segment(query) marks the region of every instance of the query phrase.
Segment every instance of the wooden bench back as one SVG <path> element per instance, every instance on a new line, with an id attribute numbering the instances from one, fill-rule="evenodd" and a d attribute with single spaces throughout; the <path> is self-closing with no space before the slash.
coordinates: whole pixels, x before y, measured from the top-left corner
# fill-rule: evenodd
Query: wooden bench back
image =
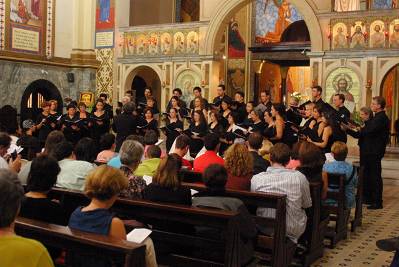
<path id="1" fill-rule="evenodd" d="M 183 246 L 192 246 L 204 251 L 209 250 L 213 250 L 220 251 L 220 260 L 216 265 L 225 266 L 238 266 L 240 261 L 239 242 L 240 242 L 239 223 L 239 216 L 237 212 L 200 208 L 186 206 L 173 204 L 165 204 L 142 200 L 132 200 L 119 198 L 115 203 L 111 210 L 123 218 L 135 219 L 145 223 L 150 223 L 154 220 L 161 220 L 169 222 L 220 229 L 224 234 L 222 239 L 213 239 L 201 238 L 194 235 L 190 235 L 165 231 L 154 230 L 151 236 L 155 243 L 157 242 Z M 88 200 L 82 192 L 57 188 L 54 188 L 51 192 L 52 196 L 69 204 L 74 203 L 75 207 L 88 204 Z M 180 265 L 191 265 L 195 263 L 201 262 L 201 259 L 193 259 L 189 257 L 175 255 L 173 264 L 177 264 L 176 261 L 180 261 Z M 199 266 L 204 266 L 209 265 L 209 262 L 203 261 Z"/>
<path id="2" fill-rule="evenodd" d="M 68 227 L 51 224 L 46 223 L 30 219 L 20 217 L 16 219 L 15 229 L 17 234 L 22 236 L 40 241 L 45 245 L 70 251 L 83 252 L 94 256 L 97 255 L 115 260 L 119 262 L 124 262 L 124 267 L 145 267 L 145 246 L 122 240 L 117 240 L 107 236 L 88 233 L 72 230 Z"/>
<path id="3" fill-rule="evenodd" d="M 261 244 L 262 248 L 268 249 L 272 251 L 272 258 L 271 260 L 272 266 L 279 266 L 280 261 L 285 255 L 285 250 L 284 245 L 286 242 L 286 223 L 281 223 L 286 221 L 286 196 L 281 194 L 263 193 L 259 193 L 237 190 L 226 190 L 225 196 L 239 199 L 254 213 L 257 208 L 268 208 L 275 209 L 276 213 L 275 218 L 266 218 L 254 215 L 254 218 L 257 224 L 272 231 L 272 235 L 262 235 L 258 240 Z M 204 185 L 196 183 L 183 183 L 183 186 L 200 192 L 207 190 Z"/>

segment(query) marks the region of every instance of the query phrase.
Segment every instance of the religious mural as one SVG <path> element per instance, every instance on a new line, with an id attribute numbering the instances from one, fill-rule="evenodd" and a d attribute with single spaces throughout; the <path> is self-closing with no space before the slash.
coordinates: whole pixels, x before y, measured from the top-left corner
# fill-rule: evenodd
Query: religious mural
<path id="1" fill-rule="evenodd" d="M 360 10 L 360 0 L 335 0 L 334 11 L 339 12 L 355 11 Z"/>
<path id="2" fill-rule="evenodd" d="M 361 50 L 370 49 L 399 48 L 399 18 L 387 17 L 382 18 L 376 17 L 367 17 L 365 18 L 337 19 L 331 21 L 331 33 L 330 37 L 331 45 L 331 49 L 335 50 L 344 49 L 352 49 Z"/>
<path id="3" fill-rule="evenodd" d="M 382 9 L 397 8 L 397 0 L 373 0 L 373 4 L 372 5 L 373 9 Z"/>
<path id="4" fill-rule="evenodd" d="M 197 73 L 193 71 L 188 69 L 183 71 L 177 76 L 176 83 L 176 88 L 180 88 L 181 89 L 183 94 L 182 98 L 186 103 L 190 103 L 190 101 L 194 99 L 192 91 L 194 87 L 199 85 L 200 83 L 201 85 L 201 76 Z"/>
<path id="5" fill-rule="evenodd" d="M 199 50 L 199 39 L 198 30 L 182 30 L 184 31 L 150 32 L 124 32 L 123 50 L 124 56 L 131 56 L 135 55 L 144 56 L 152 56 L 175 55 L 198 54 Z"/>
<path id="6" fill-rule="evenodd" d="M 45 0 L 10 0 L 8 8 L 9 12 L 8 13 L 9 15 L 6 33 L 9 35 L 8 49 L 12 51 L 33 54 L 38 55 L 42 55 L 45 43 L 44 38 L 45 40 L 44 34 L 46 30 L 47 16 L 46 8 L 47 4 Z M 51 21 L 49 27 L 53 26 Z"/>
<path id="7" fill-rule="evenodd" d="M 361 87 L 359 78 L 357 74 L 353 70 L 349 68 L 342 67 L 336 69 L 329 74 L 326 80 L 326 94 L 325 99 L 329 101 L 330 104 L 332 104 L 332 99 L 334 94 L 340 93 L 345 95 L 345 105 L 350 111 L 352 113 L 355 111 L 359 111 L 360 107 L 359 105 L 360 101 L 360 95 Z"/>
<path id="8" fill-rule="evenodd" d="M 279 42 L 282 34 L 287 27 L 292 23 L 299 20 L 303 19 L 301 15 L 293 5 L 289 3 L 285 0 L 256 0 L 255 9 L 255 43 L 260 44 L 264 43 L 268 43 Z"/>
<path id="9" fill-rule="evenodd" d="M 40 27 L 42 24 L 43 18 L 44 4 L 45 0 L 10 0 L 10 20 L 11 22 Z"/>
<path id="10" fill-rule="evenodd" d="M 115 0 L 97 0 L 96 11 L 96 40 L 95 47 L 99 49 L 108 48 L 114 48 L 114 39 L 115 17 Z"/>
<path id="11" fill-rule="evenodd" d="M 243 91 L 245 87 L 245 59 L 231 59 L 228 61 L 227 72 L 227 77 L 229 92 L 230 95 L 233 95 L 237 90 Z"/>

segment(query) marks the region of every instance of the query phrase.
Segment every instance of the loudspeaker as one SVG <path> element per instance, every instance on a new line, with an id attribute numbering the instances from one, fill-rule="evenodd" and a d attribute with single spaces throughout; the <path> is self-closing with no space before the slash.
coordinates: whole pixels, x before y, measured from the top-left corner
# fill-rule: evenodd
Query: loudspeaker
<path id="1" fill-rule="evenodd" d="M 70 72 L 71 73 L 67 73 L 67 79 L 69 83 L 74 83 L 75 80 L 74 73 Z"/>

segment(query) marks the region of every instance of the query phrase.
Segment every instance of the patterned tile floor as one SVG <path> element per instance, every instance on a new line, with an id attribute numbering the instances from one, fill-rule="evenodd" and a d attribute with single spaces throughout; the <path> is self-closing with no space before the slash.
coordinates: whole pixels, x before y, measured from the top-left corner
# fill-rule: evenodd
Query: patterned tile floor
<path id="1" fill-rule="evenodd" d="M 375 244 L 377 240 L 395 236 L 399 236 L 399 186 L 386 186 L 384 189 L 384 209 L 380 210 L 372 211 L 367 210 L 365 205 L 363 211 L 363 225 L 359 228 L 357 228 L 355 233 L 348 233 L 348 239 L 340 242 L 334 250 L 326 247 L 324 257 L 311 266 L 314 267 L 328 267 L 345 266 L 356 267 L 361 266 L 376 267 L 389 266 L 393 257 L 393 253 L 382 251 L 377 248 Z"/>

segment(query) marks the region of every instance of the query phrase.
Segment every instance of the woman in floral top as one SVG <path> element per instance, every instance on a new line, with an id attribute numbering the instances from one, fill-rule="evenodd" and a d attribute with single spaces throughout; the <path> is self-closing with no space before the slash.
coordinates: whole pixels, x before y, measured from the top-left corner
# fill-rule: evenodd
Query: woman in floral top
<path id="1" fill-rule="evenodd" d="M 142 193 L 146 186 L 145 180 L 141 177 L 133 175 L 140 163 L 144 152 L 144 148 L 139 142 L 131 140 L 127 140 L 123 142 L 119 154 L 122 165 L 120 168 L 128 179 L 128 187 L 120 193 L 120 197 L 129 198 L 131 199 L 136 198 L 143 198 Z"/>

